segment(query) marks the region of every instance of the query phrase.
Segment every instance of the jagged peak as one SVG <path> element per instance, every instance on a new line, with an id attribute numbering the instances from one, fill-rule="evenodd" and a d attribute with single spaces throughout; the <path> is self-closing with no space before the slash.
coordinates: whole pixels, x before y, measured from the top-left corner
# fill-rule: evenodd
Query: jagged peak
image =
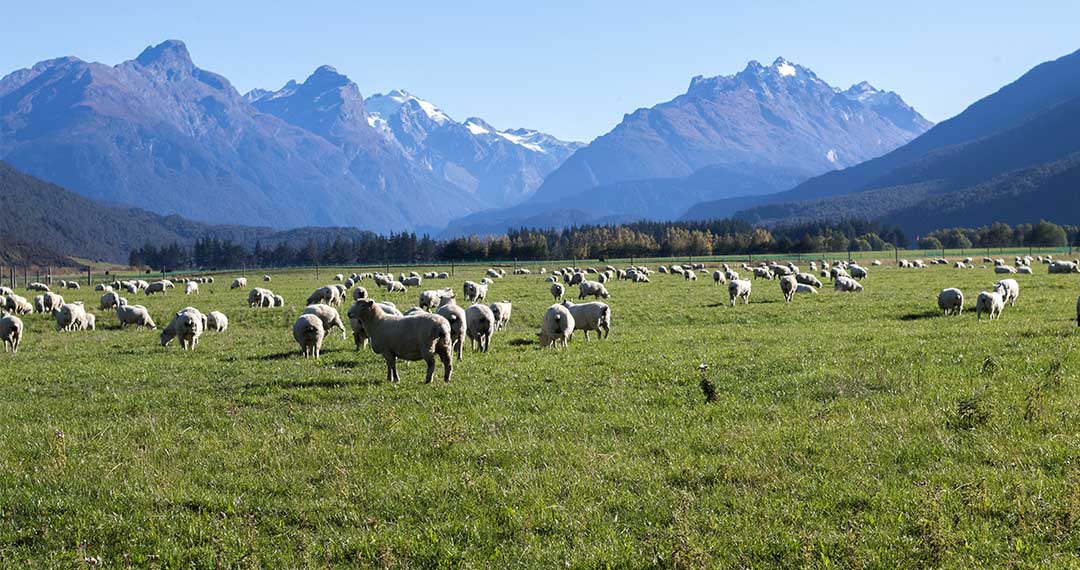
<path id="1" fill-rule="evenodd" d="M 136 59 L 138 63 L 145 66 L 159 64 L 170 65 L 171 66 L 179 64 L 189 66 L 193 66 L 190 54 L 185 44 L 181 40 L 170 39 L 153 46 L 149 46 L 143 50 Z"/>

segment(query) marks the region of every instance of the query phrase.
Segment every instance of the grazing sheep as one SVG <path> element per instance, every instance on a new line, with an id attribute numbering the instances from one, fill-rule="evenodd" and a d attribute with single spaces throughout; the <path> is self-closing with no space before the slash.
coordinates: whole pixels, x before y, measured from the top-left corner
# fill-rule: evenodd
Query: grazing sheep
<path id="1" fill-rule="evenodd" d="M 813 286 L 807 284 L 801 283 L 797 283 L 795 291 L 796 293 L 800 293 L 817 294 L 819 290 Z"/>
<path id="2" fill-rule="evenodd" d="M 873 266 L 882 266 L 882 262 L 879 260 L 876 259 L 871 262 L 872 267 Z"/>
<path id="3" fill-rule="evenodd" d="M 584 280 L 579 283 L 579 300 L 586 298 L 588 296 L 592 296 L 597 299 L 602 298 L 606 299 L 610 297 L 609 293 L 604 286 L 604 285 L 596 281 Z"/>
<path id="4" fill-rule="evenodd" d="M 34 301 L 34 308 L 35 312 L 43 314 L 50 313 L 65 304 L 63 297 L 55 293 L 47 292 L 42 295 L 35 296 Z"/>
<path id="5" fill-rule="evenodd" d="M 406 293 L 407 291 L 405 284 L 400 281 L 395 280 L 390 282 L 387 286 L 387 292 L 390 293 L 397 292 Z"/>
<path id="6" fill-rule="evenodd" d="M 444 289 L 432 290 L 427 290 L 422 292 L 419 297 L 419 301 L 418 305 L 426 310 L 430 310 L 439 306 L 443 298 L 455 296 L 451 288 L 445 288 Z"/>
<path id="7" fill-rule="evenodd" d="M 247 288 L 247 279 L 243 277 L 235 278 L 232 282 L 230 286 L 230 290 L 234 289 L 243 288 Z"/>
<path id="8" fill-rule="evenodd" d="M 859 279 L 864 279 L 869 275 L 866 269 L 856 264 L 851 264 L 848 269 L 852 278 Z"/>
<path id="9" fill-rule="evenodd" d="M 495 325 L 495 330 L 504 330 L 508 324 L 512 311 L 512 303 L 509 301 L 504 300 L 504 301 L 492 303 L 489 307 L 493 313 Z"/>
<path id="10" fill-rule="evenodd" d="M 53 316 L 56 322 L 56 331 L 65 331 L 86 330 L 88 327 L 88 319 L 84 307 L 81 303 L 66 303 L 61 306 L 52 310 Z"/>
<path id="11" fill-rule="evenodd" d="M 779 285 L 786 302 L 790 302 L 793 300 L 797 287 L 798 283 L 794 275 L 786 275 L 779 278 Z"/>
<path id="12" fill-rule="evenodd" d="M 266 274 L 268 275 L 263 275 L 263 281 L 266 282 L 271 282 L 272 280 L 272 279 L 271 275 Z"/>
<path id="13" fill-rule="evenodd" d="M 354 302 L 364 298 L 368 298 L 368 293 L 365 287 L 356 287 L 352 293 L 352 297 Z"/>
<path id="14" fill-rule="evenodd" d="M 695 271 L 693 270 L 686 270 L 684 273 L 684 279 L 690 281 L 696 281 L 697 279 L 697 275 Z"/>
<path id="15" fill-rule="evenodd" d="M 995 274 L 1012 274 L 1018 272 L 1013 267 L 1006 265 L 998 265 L 994 267 Z"/>
<path id="16" fill-rule="evenodd" d="M 863 292 L 863 286 L 852 278 L 847 276 L 837 276 L 834 282 L 834 290 L 841 292 Z"/>
<path id="17" fill-rule="evenodd" d="M 15 294 L 13 290 L 5 286 L 0 286 L 0 298 Z"/>
<path id="18" fill-rule="evenodd" d="M 114 309 L 122 304 L 126 304 L 126 300 L 120 297 L 118 293 L 114 292 L 108 292 L 101 296 L 100 301 L 99 310 L 109 310 Z"/>
<path id="19" fill-rule="evenodd" d="M 560 304 L 555 304 L 547 309 L 543 317 L 541 329 L 537 336 L 541 347 L 557 346 L 561 343 L 562 348 L 566 348 L 568 343 L 572 336 L 576 326 L 575 320 L 569 309 Z"/>
<path id="20" fill-rule="evenodd" d="M 273 302 L 272 307 L 283 307 L 285 303 L 283 298 L 281 295 L 275 294 L 273 296 Z"/>
<path id="21" fill-rule="evenodd" d="M 434 277 L 437 279 L 449 279 L 450 276 L 448 272 L 440 272 Z"/>
<path id="22" fill-rule="evenodd" d="M 743 298 L 744 304 L 748 304 L 749 297 L 751 293 L 752 285 L 752 281 L 736 279 L 730 281 L 728 285 L 729 297 L 731 306 L 734 307 L 738 298 Z"/>
<path id="23" fill-rule="evenodd" d="M 956 288 L 946 288 L 940 292 L 937 300 L 939 308 L 943 311 L 945 316 L 962 314 L 964 298 L 961 290 Z"/>
<path id="24" fill-rule="evenodd" d="M 26 289 L 31 291 L 46 292 L 52 291 L 47 285 L 39 282 L 33 282 L 26 285 Z"/>
<path id="25" fill-rule="evenodd" d="M 418 306 L 415 306 L 408 309 L 404 312 L 404 316 L 408 316 L 421 313 L 426 313 L 427 311 L 425 309 Z"/>
<path id="26" fill-rule="evenodd" d="M 589 340 L 589 331 L 596 331 L 598 338 L 602 333 L 602 338 L 607 339 L 609 335 L 611 326 L 611 310 L 607 304 L 597 301 L 579 304 L 566 300 L 562 302 L 562 306 L 568 309 L 574 319 L 574 330 L 582 330 L 586 340 Z"/>
<path id="27" fill-rule="evenodd" d="M 3 308 L 17 315 L 31 314 L 34 310 L 34 306 L 24 298 L 15 294 L 10 294 L 4 297 L 4 304 Z"/>
<path id="28" fill-rule="evenodd" d="M 464 296 L 467 301 L 476 302 L 480 302 L 485 300 L 487 293 L 487 284 L 479 283 L 480 284 L 470 281 L 465 281 L 463 287 Z"/>
<path id="29" fill-rule="evenodd" d="M 1004 301 L 1000 293 L 983 291 L 978 294 L 976 305 L 977 319 L 981 322 L 981 316 L 984 311 L 988 313 L 990 321 L 996 318 L 1000 318 L 1000 315 L 1004 308 Z"/>
<path id="30" fill-rule="evenodd" d="M 320 358 L 322 345 L 324 339 L 326 335 L 324 328 L 323 322 L 317 315 L 304 313 L 295 322 L 293 328 L 293 335 L 295 340 L 298 344 L 301 352 L 304 358 Z"/>
<path id="31" fill-rule="evenodd" d="M 155 293 L 161 293 L 162 295 L 166 295 L 168 289 L 174 287 L 173 283 L 168 280 L 162 280 L 149 284 L 145 289 L 145 294 L 149 296 Z"/>
<path id="32" fill-rule="evenodd" d="M 342 301 L 341 296 L 341 292 L 336 286 L 328 285 L 317 289 L 307 298 L 306 305 L 321 304 L 319 303 L 335 306 L 340 305 Z"/>
<path id="33" fill-rule="evenodd" d="M 369 337 L 373 352 L 383 355 L 387 364 L 387 381 L 400 382 L 395 361 L 399 358 L 412 361 L 423 360 L 427 363 L 426 383 L 431 383 L 434 372 L 436 355 L 444 365 L 444 382 L 450 382 L 452 373 L 451 338 L 450 323 L 441 315 L 424 313 L 410 316 L 387 315 L 373 300 L 364 299 L 357 302 L 358 309 L 357 315 Z"/>
<path id="34" fill-rule="evenodd" d="M 346 329 L 338 312 L 334 307 L 324 304 L 314 304 L 306 307 L 302 313 L 304 315 L 316 315 L 323 323 L 324 332 L 328 334 L 335 327 L 340 328 L 342 332 L 342 339 L 346 338 Z"/>
<path id="35" fill-rule="evenodd" d="M 755 267 L 753 270 L 753 275 L 755 279 L 762 278 L 771 280 L 774 276 L 772 271 L 767 267 Z"/>
<path id="36" fill-rule="evenodd" d="M 562 300 L 565 294 L 565 288 L 562 284 L 555 282 L 551 283 L 550 291 L 551 295 L 558 301 Z"/>
<path id="37" fill-rule="evenodd" d="M 720 269 L 713 271 L 712 275 L 715 285 L 718 285 L 722 283 L 726 283 L 726 279 L 724 274 Z"/>
<path id="38" fill-rule="evenodd" d="M 420 275 L 407 277 L 402 280 L 403 285 L 413 287 L 417 287 L 421 286 L 422 282 L 422 278 Z"/>
<path id="39" fill-rule="evenodd" d="M 797 273 L 794 277 L 798 283 L 807 285 L 811 286 L 815 288 L 820 288 L 822 284 L 815 276 L 809 273 Z"/>
<path id="40" fill-rule="evenodd" d="M 495 330 L 495 317 L 489 306 L 479 304 L 473 304 L 465 310 L 466 318 L 466 327 L 467 335 L 470 340 L 470 346 L 473 351 L 479 351 L 488 352 L 491 338 Z"/>
<path id="41" fill-rule="evenodd" d="M 497 270 L 493 268 L 489 268 L 486 272 L 486 276 L 493 278 L 498 278 L 502 277 L 502 274 Z"/>
<path id="42" fill-rule="evenodd" d="M 121 328 L 125 328 L 129 325 L 133 325 L 137 327 L 145 327 L 151 329 L 156 329 L 156 325 L 150 315 L 146 307 L 139 305 L 120 305 L 114 308 Z"/>
<path id="43" fill-rule="evenodd" d="M 340 273 L 334 275 L 332 280 L 337 281 L 343 281 L 344 279 L 344 275 Z"/>
<path id="44" fill-rule="evenodd" d="M 1024 265 L 1026 266 L 1022 266 L 1018 267 L 1016 272 L 1019 274 L 1025 274 L 1029 275 L 1033 274 L 1033 270 L 1030 266 Z"/>
<path id="45" fill-rule="evenodd" d="M 1048 272 L 1052 274 L 1064 274 L 1080 272 L 1080 266 L 1073 262 L 1069 261 L 1051 261 L 1048 266 Z"/>
<path id="46" fill-rule="evenodd" d="M 262 288 L 255 287 L 249 291 L 248 300 L 248 307 L 260 307 L 265 308 L 274 306 L 274 295 L 272 291 Z"/>
<path id="47" fill-rule="evenodd" d="M 725 277 L 728 282 L 741 279 L 739 273 L 733 270 L 728 269 L 724 272 Z"/>
<path id="48" fill-rule="evenodd" d="M 169 325 L 160 333 L 160 342 L 163 347 L 168 345 L 173 338 L 178 338 L 181 350 L 194 350 L 198 344 L 200 336 L 206 327 L 207 319 L 201 312 L 192 307 L 187 307 L 176 313 Z"/>
<path id="49" fill-rule="evenodd" d="M 465 309 L 459 306 L 453 297 L 443 297 L 435 313 L 445 318 L 450 323 L 451 343 L 451 352 L 456 354 L 459 361 L 463 360 L 463 344 L 467 334 L 467 317 Z"/>
<path id="50" fill-rule="evenodd" d="M 195 282 L 189 282 L 185 284 L 185 295 L 199 294 L 199 285 Z"/>
<path id="51" fill-rule="evenodd" d="M 2 312 L 0 315 L 0 339 L 4 344 L 5 352 L 17 353 L 20 344 L 24 329 L 23 321 L 16 316 Z"/>
<path id="52" fill-rule="evenodd" d="M 217 332 L 224 332 L 227 330 L 229 323 L 227 316 L 219 311 L 212 311 L 207 314 L 207 330 L 211 330 Z"/>
<path id="53" fill-rule="evenodd" d="M 580 284 L 582 281 L 586 280 L 586 274 L 582 272 L 574 272 L 570 277 L 567 283 L 568 285 L 572 286 Z"/>
<path id="54" fill-rule="evenodd" d="M 1004 303 L 1007 303 L 1012 306 L 1015 306 L 1015 303 L 1018 298 L 1020 290 L 1018 282 L 1014 279 L 1002 279 L 993 285 L 993 290 L 1001 294 Z"/>

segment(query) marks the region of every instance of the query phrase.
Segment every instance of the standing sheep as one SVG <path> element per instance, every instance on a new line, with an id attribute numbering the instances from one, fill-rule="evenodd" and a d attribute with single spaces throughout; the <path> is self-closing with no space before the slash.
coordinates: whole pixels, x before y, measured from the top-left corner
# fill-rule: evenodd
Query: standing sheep
<path id="1" fill-rule="evenodd" d="M 458 305 L 453 297 L 443 297 L 435 313 L 447 319 L 450 324 L 451 338 L 451 352 L 456 354 L 459 361 L 463 360 L 463 344 L 467 334 L 467 318 L 466 311 Z"/>
<path id="2" fill-rule="evenodd" d="M 217 332 L 224 332 L 227 330 L 229 323 L 227 316 L 219 311 L 212 311 L 207 314 L 207 329 Z"/>
<path id="3" fill-rule="evenodd" d="M 508 324 L 512 311 L 512 303 L 509 301 L 504 300 L 504 301 L 492 303 L 490 308 L 494 317 L 495 326 L 495 330 L 504 330 Z"/>
<path id="4" fill-rule="evenodd" d="M 488 306 L 480 304 L 475 304 L 465 309 L 467 335 L 470 340 L 470 345 L 473 351 L 489 352 L 490 340 L 495 330 L 495 316 Z"/>
<path id="5" fill-rule="evenodd" d="M 368 297 L 368 293 L 365 287 L 356 287 L 352 293 L 352 297 L 354 302 Z"/>
<path id="6" fill-rule="evenodd" d="M 471 281 L 465 281 L 463 285 L 463 291 L 465 299 L 472 302 L 480 302 L 485 300 L 487 292 L 487 285 L 482 283 L 478 283 Z"/>
<path id="7" fill-rule="evenodd" d="M 249 291 L 248 300 L 249 307 L 263 307 L 261 308 L 272 307 L 274 304 L 274 294 L 270 290 L 256 287 Z"/>
<path id="8" fill-rule="evenodd" d="M 411 361 L 424 360 L 427 365 L 426 383 L 430 383 L 433 377 L 436 356 L 440 359 L 444 367 L 444 382 L 450 382 L 452 373 L 451 338 L 449 322 L 442 316 L 424 313 L 406 317 L 385 314 L 380 306 L 370 299 L 364 299 L 357 302 L 358 310 L 357 315 L 369 337 L 372 350 L 385 358 L 387 365 L 387 381 L 400 382 L 396 364 L 398 358 Z"/>
<path id="9" fill-rule="evenodd" d="M 56 331 L 66 331 L 87 330 L 91 328 L 90 323 L 90 319 L 81 303 L 66 303 L 60 307 L 52 310 L 53 317 L 56 321 Z"/>
<path id="10" fill-rule="evenodd" d="M 320 358 L 322 343 L 325 337 L 325 332 L 323 322 L 317 315 L 311 314 L 302 314 L 295 322 L 293 328 L 293 336 L 297 343 L 304 358 L 312 357 L 317 359 Z"/>
<path id="11" fill-rule="evenodd" d="M 207 320 L 203 314 L 193 307 L 188 307 L 176 313 L 173 319 L 160 335 L 161 346 L 167 346 L 174 337 L 179 339 L 180 347 L 184 350 L 194 350 L 205 327 Z"/>
<path id="12" fill-rule="evenodd" d="M 0 340 L 4 342 L 5 352 L 17 353 L 23 333 L 24 327 L 23 322 L 17 316 L 9 314 L 3 313 L 0 316 Z"/>
<path id="13" fill-rule="evenodd" d="M 322 321 L 324 331 L 327 335 L 334 327 L 340 328 L 342 332 L 342 339 L 346 338 L 346 329 L 338 311 L 334 308 L 325 304 L 314 304 L 306 307 L 302 314 L 305 315 L 314 315 Z"/>
<path id="14" fill-rule="evenodd" d="M 538 334 L 539 343 L 542 348 L 561 345 L 565 349 L 573 334 L 576 324 L 573 316 L 567 308 L 560 304 L 554 304 L 547 309 L 543 317 L 541 329 Z"/>
<path id="15" fill-rule="evenodd" d="M 359 299 L 347 312 L 354 338 L 356 350 L 359 350 L 368 343 L 368 337 L 359 318 L 361 306 Z M 402 316 L 402 313 L 398 310 L 394 304 L 388 301 L 376 302 L 382 309 L 384 313 L 391 315 Z"/>
<path id="16" fill-rule="evenodd" d="M 978 294 L 976 305 L 977 319 L 981 322 L 981 316 L 984 311 L 989 314 L 989 321 L 999 317 L 1004 308 L 1004 301 L 1000 293 L 996 291 L 992 292 L 983 291 Z"/>
<path id="17" fill-rule="evenodd" d="M 230 290 L 234 289 L 243 288 L 247 288 L 247 279 L 243 277 L 235 278 L 230 286 Z"/>
<path id="18" fill-rule="evenodd" d="M 143 305 L 125 305 L 115 306 L 115 311 L 119 320 L 121 328 L 125 328 L 129 325 L 133 325 L 137 327 L 145 327 L 151 329 L 156 329 L 156 325 L 150 316 L 148 310 Z"/>
<path id="19" fill-rule="evenodd" d="M 565 287 L 560 283 L 556 282 L 552 282 L 550 289 L 550 294 L 554 297 L 556 301 L 560 301 L 564 298 L 565 292 Z"/>
<path id="20" fill-rule="evenodd" d="M 594 281 L 584 280 L 579 283 L 579 301 L 589 296 L 593 296 L 597 299 L 602 298 L 607 299 L 611 296 L 602 283 Z"/>
<path id="21" fill-rule="evenodd" d="M 840 292 L 863 292 L 863 286 L 852 278 L 848 276 L 839 275 L 835 277 L 834 286 L 834 290 Z"/>
<path id="22" fill-rule="evenodd" d="M 785 301 L 790 303 L 793 299 L 798 285 L 795 275 L 785 275 L 779 278 L 779 282 L 780 288 L 784 297 Z"/>
<path id="23" fill-rule="evenodd" d="M 199 293 L 199 288 L 198 283 L 194 282 L 189 282 L 185 284 L 185 295 L 191 295 Z"/>
<path id="24" fill-rule="evenodd" d="M 994 284 L 993 290 L 1001 294 L 1004 302 L 1009 304 L 1011 306 L 1015 306 L 1015 303 L 1018 298 L 1020 290 L 1018 282 L 1014 279 L 1003 279 Z"/>
<path id="25" fill-rule="evenodd" d="M 713 271 L 712 275 L 715 285 L 727 282 L 723 271 L 718 269 Z"/>
<path id="26" fill-rule="evenodd" d="M 744 305 L 748 304 L 749 297 L 751 293 L 752 285 L 751 281 L 736 279 L 730 281 L 728 286 L 730 305 L 734 307 L 737 299 L 742 298 L 744 302 Z"/>
<path id="27" fill-rule="evenodd" d="M 964 299 L 962 291 L 956 288 L 946 288 L 939 293 L 937 301 L 940 309 L 943 310 L 945 316 L 954 315 L 962 315 Z"/>
<path id="28" fill-rule="evenodd" d="M 593 302 L 577 304 L 567 300 L 562 302 L 562 306 L 568 309 L 574 320 L 574 331 L 582 330 L 586 340 L 589 340 L 589 331 L 596 331 L 597 337 L 601 337 L 606 340 L 609 336 L 611 325 L 611 313 L 610 308 L 607 304 L 600 302 Z"/>

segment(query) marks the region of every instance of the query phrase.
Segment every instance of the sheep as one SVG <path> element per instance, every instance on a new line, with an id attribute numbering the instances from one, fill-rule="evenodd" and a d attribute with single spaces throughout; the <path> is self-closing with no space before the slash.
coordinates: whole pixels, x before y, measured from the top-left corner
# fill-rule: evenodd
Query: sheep
<path id="1" fill-rule="evenodd" d="M 794 292 L 798 293 L 818 294 L 818 289 L 814 286 L 802 283 L 798 283 Z"/>
<path id="2" fill-rule="evenodd" d="M 248 307 L 272 307 L 274 303 L 274 294 L 269 290 L 257 287 L 249 290 L 248 301 Z"/>
<path id="3" fill-rule="evenodd" d="M 661 265 L 657 268 L 658 273 L 667 274 L 669 270 L 668 270 L 667 266 Z"/>
<path id="4" fill-rule="evenodd" d="M 584 280 L 579 283 L 579 301 L 589 296 L 592 296 L 597 299 L 602 298 L 606 299 L 611 297 L 609 293 L 602 283 L 594 281 Z"/>
<path id="5" fill-rule="evenodd" d="M 586 279 L 586 274 L 581 272 L 574 272 L 569 278 L 567 284 L 571 286 L 577 285 Z"/>
<path id="6" fill-rule="evenodd" d="M 841 292 L 863 292 L 863 286 L 852 278 L 847 276 L 837 276 L 834 282 L 834 290 Z"/>
<path id="7" fill-rule="evenodd" d="M 882 266 L 882 262 L 880 260 L 876 259 L 871 262 L 872 267 L 873 266 Z"/>
<path id="8" fill-rule="evenodd" d="M 684 272 L 684 276 L 685 280 L 690 281 L 696 281 L 697 279 L 697 275 L 695 271 L 693 270 L 688 270 Z"/>
<path id="9" fill-rule="evenodd" d="M 464 296 L 467 301 L 476 302 L 480 302 L 485 300 L 487 293 L 487 285 L 482 283 L 476 283 L 472 281 L 465 281 L 463 287 Z"/>
<path id="10" fill-rule="evenodd" d="M 1080 266 L 1070 261 L 1051 261 L 1048 265 L 1048 272 L 1052 274 L 1064 274 L 1080 272 Z"/>
<path id="11" fill-rule="evenodd" d="M 420 295 L 418 305 L 426 310 L 430 310 L 438 307 L 443 298 L 455 296 L 451 288 L 445 288 L 444 289 L 423 291 Z"/>
<path id="12" fill-rule="evenodd" d="M 507 326 L 511 316 L 512 310 L 512 305 L 511 301 L 504 300 L 504 301 L 492 303 L 489 307 L 491 310 L 494 317 L 495 326 L 495 330 L 504 330 Z"/>
<path id="13" fill-rule="evenodd" d="M 31 291 L 46 292 L 50 292 L 51 290 L 48 286 L 42 283 L 38 282 L 33 282 L 26 285 L 27 290 Z"/>
<path id="14" fill-rule="evenodd" d="M 418 276 L 411 276 L 402 280 L 403 285 L 411 287 L 417 287 L 421 286 L 422 282 L 422 277 Z"/>
<path id="15" fill-rule="evenodd" d="M 404 312 L 404 316 L 408 316 L 421 313 L 426 313 L 427 311 L 425 309 L 418 306 L 415 306 L 408 309 Z"/>
<path id="16" fill-rule="evenodd" d="M 513 272 L 514 275 L 530 275 L 532 271 L 526 268 L 516 268 Z"/>
<path id="17" fill-rule="evenodd" d="M 99 310 L 110 310 L 122 304 L 126 304 L 126 300 L 119 296 L 119 294 L 115 292 L 106 292 L 100 299 Z"/>
<path id="18" fill-rule="evenodd" d="M 359 350 L 368 343 L 368 338 L 362 323 L 359 319 L 359 313 L 361 306 L 359 300 L 351 306 L 347 313 L 353 333 L 356 349 Z M 377 302 L 381 307 L 384 313 L 399 316 L 403 314 L 398 310 L 394 304 L 388 301 Z"/>
<path id="19" fill-rule="evenodd" d="M 1025 274 L 1030 275 L 1034 273 L 1032 268 L 1029 266 L 1025 265 L 1025 266 L 1018 267 L 1016 272 L 1019 274 Z"/>
<path id="20" fill-rule="evenodd" d="M 1002 279 L 993 285 L 993 290 L 1001 294 L 1003 299 L 1003 303 L 1007 303 L 1014 307 L 1020 291 L 1018 282 L 1014 279 Z"/>
<path id="21" fill-rule="evenodd" d="M 321 354 L 322 343 L 326 335 L 324 328 L 323 322 L 317 315 L 311 314 L 302 314 L 295 322 L 293 326 L 293 335 L 296 342 L 298 343 L 301 353 L 305 359 L 311 357 L 319 359 Z"/>
<path id="22" fill-rule="evenodd" d="M 494 282 L 492 279 L 485 277 L 480 280 L 480 284 L 489 286 L 493 284 Z"/>
<path id="23" fill-rule="evenodd" d="M 798 273 L 794 276 L 798 284 L 803 284 L 811 286 L 815 288 L 820 288 L 822 284 L 813 274 L 807 273 Z"/>
<path id="24" fill-rule="evenodd" d="M 406 293 L 407 291 L 405 284 L 400 281 L 395 280 L 390 282 L 387 286 L 387 292 L 390 293 L 397 292 Z"/>
<path id="25" fill-rule="evenodd" d="M 137 327 L 145 327 L 152 330 L 157 328 L 146 307 L 139 305 L 120 305 L 114 308 L 122 329 L 129 325 L 133 325 Z"/>
<path id="26" fill-rule="evenodd" d="M 743 298 L 744 304 L 748 304 L 749 297 L 751 293 L 752 285 L 752 281 L 736 279 L 730 281 L 728 285 L 729 297 L 731 306 L 734 307 L 738 298 Z"/>
<path id="27" fill-rule="evenodd" d="M 495 330 L 495 317 L 489 306 L 478 304 L 473 304 L 465 310 L 466 318 L 466 327 L 467 335 L 470 340 L 470 347 L 475 351 L 489 352 L 490 340 Z"/>
<path id="28" fill-rule="evenodd" d="M 561 284 L 554 281 L 551 285 L 549 290 L 551 295 L 555 298 L 556 301 L 561 301 L 565 295 L 565 287 Z"/>
<path id="29" fill-rule="evenodd" d="M 166 280 L 162 280 L 149 284 L 144 293 L 149 296 L 155 293 L 161 293 L 162 295 L 166 295 L 168 289 L 175 286 L 170 281 Z"/>
<path id="30" fill-rule="evenodd" d="M 728 282 L 741 279 L 738 272 L 733 270 L 727 269 L 724 273 L 725 277 Z"/>
<path id="31" fill-rule="evenodd" d="M 560 304 L 554 304 L 547 309 L 543 317 L 541 329 L 538 335 L 540 346 L 544 348 L 561 344 L 563 348 L 567 347 L 568 342 L 572 337 L 576 324 L 573 316 L 569 309 Z"/>
<path id="32" fill-rule="evenodd" d="M 15 294 L 13 290 L 5 286 L 0 286 L 0 298 Z"/>
<path id="33" fill-rule="evenodd" d="M 866 269 L 856 264 L 850 264 L 849 267 L 850 276 L 855 279 L 864 279 L 869 275 Z"/>
<path id="34" fill-rule="evenodd" d="M 843 267 L 835 266 L 829 270 L 829 277 L 834 280 L 842 277 L 847 278 L 851 278 L 847 271 Z"/>
<path id="35" fill-rule="evenodd" d="M 449 279 L 450 276 L 448 272 L 440 272 L 436 274 L 435 278 L 438 279 Z"/>
<path id="36" fill-rule="evenodd" d="M 272 276 L 267 274 L 263 275 L 263 281 L 266 282 L 271 282 L 272 280 Z"/>
<path id="37" fill-rule="evenodd" d="M 722 283 L 726 283 L 726 279 L 724 273 L 720 269 L 713 271 L 712 276 L 714 281 L 714 285 L 718 285 Z"/>
<path id="38" fill-rule="evenodd" d="M 185 295 L 199 294 L 199 288 L 197 283 L 193 282 L 189 282 L 185 284 Z"/>
<path id="39" fill-rule="evenodd" d="M 337 310 L 331 306 L 324 304 L 314 304 L 306 307 L 301 315 L 315 315 L 322 321 L 324 332 L 328 334 L 335 327 L 340 328 L 342 332 L 342 339 L 346 338 L 347 331 Z"/>
<path id="40" fill-rule="evenodd" d="M 247 288 L 247 279 L 243 277 L 235 278 L 232 282 L 230 286 L 230 290 L 241 288 Z"/>
<path id="41" fill-rule="evenodd" d="M 64 287 L 67 289 L 74 290 L 79 290 L 80 288 L 80 284 L 76 281 L 71 281 L 66 283 Z"/>
<path id="42" fill-rule="evenodd" d="M 573 318 L 574 324 L 574 330 L 582 330 L 586 340 L 589 340 L 589 331 L 596 331 L 598 338 L 603 334 L 602 339 L 607 339 L 609 335 L 611 326 L 611 310 L 607 304 L 597 301 L 579 304 L 566 300 L 562 302 L 562 306 L 568 309 Z"/>
<path id="43" fill-rule="evenodd" d="M 964 298 L 961 290 L 956 288 L 946 288 L 939 293 L 937 301 L 940 309 L 943 310 L 945 316 L 954 315 L 962 315 Z"/>
<path id="44" fill-rule="evenodd" d="M 978 294 L 976 305 L 977 319 L 981 322 L 981 316 L 984 311 L 989 314 L 989 321 L 999 317 L 1004 308 L 1004 300 L 998 291 L 991 292 L 983 291 Z"/>
<path id="45" fill-rule="evenodd" d="M 82 304 L 70 303 L 65 303 L 62 306 L 52 309 L 52 314 L 56 322 L 56 331 L 62 331 L 85 330 L 87 318 L 85 310 Z"/>
<path id="46" fill-rule="evenodd" d="M 994 267 L 995 274 L 1011 274 L 1016 273 L 1016 269 L 1010 266 L 1006 265 L 998 265 Z"/>
<path id="47" fill-rule="evenodd" d="M 17 315 L 22 315 L 32 313 L 34 310 L 34 306 L 29 303 L 25 298 L 15 294 L 10 294 L 5 297 L 5 303 L 3 308 Z"/>
<path id="48" fill-rule="evenodd" d="M 497 270 L 493 268 L 489 268 L 486 272 L 486 276 L 494 278 L 499 278 L 503 275 Z"/>
<path id="49" fill-rule="evenodd" d="M 192 307 L 187 307 L 176 313 L 169 325 L 160 333 L 160 342 L 163 347 L 168 345 L 173 338 L 178 338 L 181 350 L 194 350 L 198 344 L 200 336 L 206 327 L 207 319 L 201 312 Z"/>
<path id="50" fill-rule="evenodd" d="M 80 330 L 96 330 L 96 315 L 90 312 L 86 312 L 85 317 Z"/>
<path id="51" fill-rule="evenodd" d="M 285 303 L 283 297 L 277 294 L 273 294 L 273 300 L 272 307 L 283 307 Z"/>
<path id="52" fill-rule="evenodd" d="M 365 287 L 356 287 L 352 293 L 352 297 L 354 302 L 364 298 L 368 298 L 368 293 Z"/>
<path id="53" fill-rule="evenodd" d="M 794 275 L 786 275 L 779 278 L 779 285 L 786 302 L 790 302 L 793 300 L 797 287 L 798 283 Z"/>
<path id="54" fill-rule="evenodd" d="M 317 289 L 306 299 L 306 304 L 310 305 L 322 303 L 327 305 L 336 306 L 341 304 L 341 299 L 340 290 L 336 287 L 332 285 L 328 285 Z"/>
<path id="55" fill-rule="evenodd" d="M 334 275 L 332 280 L 337 281 L 343 281 L 344 279 L 344 275 L 340 273 Z"/>
<path id="56" fill-rule="evenodd" d="M 227 330 L 229 323 L 227 316 L 219 311 L 212 311 L 207 314 L 207 329 L 217 332 L 224 332 Z"/>
<path id="57" fill-rule="evenodd" d="M 34 301 L 34 308 L 36 312 L 44 314 L 49 313 L 65 304 L 64 298 L 56 293 L 47 292 L 42 295 L 35 296 Z"/>
<path id="58" fill-rule="evenodd" d="M 755 279 L 762 278 L 772 280 L 774 275 L 772 271 L 767 267 L 755 267 L 753 270 L 753 275 Z"/>
<path id="59" fill-rule="evenodd" d="M 359 308 L 357 315 L 369 337 L 373 352 L 383 355 L 387 364 L 387 381 L 400 382 L 395 361 L 399 358 L 406 360 L 423 360 L 427 363 L 426 383 L 431 383 L 434 372 L 436 355 L 444 366 L 444 382 L 450 382 L 452 374 L 451 337 L 450 324 L 447 319 L 439 315 L 426 313 L 404 317 L 385 314 L 380 306 L 369 299 L 364 299 L 357 302 Z"/>
<path id="60" fill-rule="evenodd" d="M 5 352 L 9 352 L 16 354 L 20 345 L 24 329 L 23 321 L 16 316 L 5 313 L 0 313 L 0 339 L 4 344 Z"/>
<path id="61" fill-rule="evenodd" d="M 459 306 L 453 297 L 443 297 L 438 308 L 435 313 L 443 317 L 450 323 L 451 343 L 451 353 L 456 352 L 458 361 L 463 360 L 463 344 L 467 334 L 467 317 L 465 309 Z"/>

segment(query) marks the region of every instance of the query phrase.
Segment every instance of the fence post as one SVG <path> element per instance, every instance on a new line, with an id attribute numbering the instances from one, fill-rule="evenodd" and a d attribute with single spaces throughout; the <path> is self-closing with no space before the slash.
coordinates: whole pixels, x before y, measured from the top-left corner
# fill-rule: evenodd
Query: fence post
<path id="1" fill-rule="evenodd" d="M 92 285 L 91 267 L 89 266 L 88 265 L 86 269 L 87 273 L 87 285 L 88 287 Z"/>
<path id="2" fill-rule="evenodd" d="M 451 275 L 452 277 L 455 276 L 455 262 L 452 258 L 450 261 L 451 267 Z"/>

